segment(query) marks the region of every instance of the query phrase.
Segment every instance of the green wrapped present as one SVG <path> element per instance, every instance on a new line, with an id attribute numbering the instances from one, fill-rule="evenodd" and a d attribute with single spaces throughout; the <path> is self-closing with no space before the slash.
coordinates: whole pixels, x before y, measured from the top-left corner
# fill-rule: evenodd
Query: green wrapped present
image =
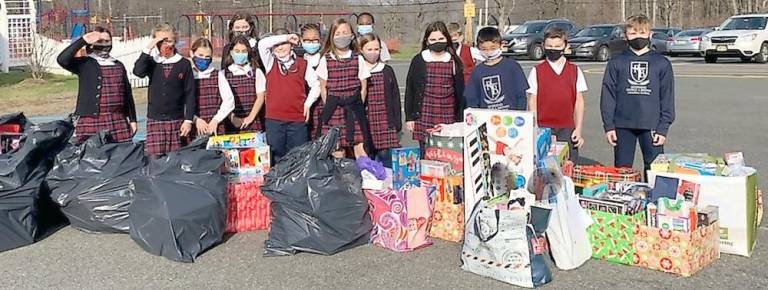
<path id="1" fill-rule="evenodd" d="M 589 211 L 595 222 L 587 230 L 592 248 L 592 257 L 598 259 L 620 264 L 632 265 L 634 253 L 633 245 L 634 237 L 634 230 L 636 226 L 645 224 L 645 213 L 641 212 L 631 216 L 594 210 Z"/>

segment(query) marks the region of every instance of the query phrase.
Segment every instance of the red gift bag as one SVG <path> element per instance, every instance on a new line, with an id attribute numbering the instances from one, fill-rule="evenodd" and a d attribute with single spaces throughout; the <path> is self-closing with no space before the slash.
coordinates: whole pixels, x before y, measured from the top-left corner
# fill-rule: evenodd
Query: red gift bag
<path id="1" fill-rule="evenodd" d="M 254 177 L 247 179 L 242 177 L 229 180 L 227 188 L 227 204 L 228 210 L 226 232 L 234 233 L 261 230 L 265 230 L 269 228 L 270 220 L 270 200 L 262 194 L 260 187 L 263 183 L 263 177 Z"/>

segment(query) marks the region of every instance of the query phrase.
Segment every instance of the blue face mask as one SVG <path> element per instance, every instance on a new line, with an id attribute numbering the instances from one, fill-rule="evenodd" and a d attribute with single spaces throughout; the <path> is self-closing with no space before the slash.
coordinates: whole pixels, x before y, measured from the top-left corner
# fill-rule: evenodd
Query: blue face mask
<path id="1" fill-rule="evenodd" d="M 302 43 L 302 47 L 306 53 L 310 54 L 314 54 L 318 52 L 319 51 L 321 47 L 320 43 Z"/>
<path id="2" fill-rule="evenodd" d="M 234 63 L 238 65 L 244 65 L 248 63 L 248 54 L 247 52 L 237 53 L 239 52 L 237 52 L 230 53 Z"/>
<path id="3" fill-rule="evenodd" d="M 373 32 L 373 26 L 371 25 L 358 25 L 357 29 L 359 34 L 361 35 Z"/>
<path id="4" fill-rule="evenodd" d="M 193 62 L 195 66 L 198 70 L 203 71 L 207 70 L 212 62 L 212 58 L 206 58 L 196 57 L 197 56 L 193 57 Z"/>

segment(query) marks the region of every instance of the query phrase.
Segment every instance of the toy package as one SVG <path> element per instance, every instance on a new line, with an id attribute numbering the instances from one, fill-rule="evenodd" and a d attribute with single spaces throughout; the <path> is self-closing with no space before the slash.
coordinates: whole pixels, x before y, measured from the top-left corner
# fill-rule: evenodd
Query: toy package
<path id="1" fill-rule="evenodd" d="M 393 175 L 393 188 L 399 190 L 405 187 L 420 187 L 420 158 L 421 156 L 419 147 L 410 147 L 408 148 L 402 148 L 392 149 L 391 152 Z"/>
<path id="2" fill-rule="evenodd" d="M 465 201 L 468 207 L 472 207 L 481 197 L 494 197 L 504 195 L 517 188 L 525 188 L 533 175 L 535 168 L 534 164 L 536 147 L 535 142 L 536 127 L 533 113 L 522 111 L 508 111 L 481 109 L 465 109 L 464 114 L 464 149 Z M 470 211 L 465 211 L 465 218 L 469 219 Z"/>
<path id="3" fill-rule="evenodd" d="M 227 169 L 230 174 L 241 175 L 264 175 L 270 170 L 270 148 L 267 146 L 264 147 L 222 150 L 227 160 Z"/>
<path id="4" fill-rule="evenodd" d="M 268 146 L 266 142 L 266 135 L 263 133 L 244 133 L 240 134 L 211 136 L 208 141 L 206 148 L 208 150 L 222 150 L 242 148 L 252 148 Z"/>

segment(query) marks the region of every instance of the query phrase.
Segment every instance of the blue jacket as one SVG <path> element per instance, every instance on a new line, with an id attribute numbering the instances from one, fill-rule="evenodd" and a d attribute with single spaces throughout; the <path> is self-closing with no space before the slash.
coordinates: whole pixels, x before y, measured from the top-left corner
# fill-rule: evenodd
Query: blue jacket
<path id="1" fill-rule="evenodd" d="M 630 50 L 626 50 L 621 54 L 616 56 L 608 62 L 602 83 L 601 104 L 601 111 L 605 132 L 618 128 L 654 130 L 659 134 L 666 136 L 668 130 L 675 118 L 674 94 L 674 74 L 670 61 L 665 57 L 653 51 L 638 56 Z"/>

